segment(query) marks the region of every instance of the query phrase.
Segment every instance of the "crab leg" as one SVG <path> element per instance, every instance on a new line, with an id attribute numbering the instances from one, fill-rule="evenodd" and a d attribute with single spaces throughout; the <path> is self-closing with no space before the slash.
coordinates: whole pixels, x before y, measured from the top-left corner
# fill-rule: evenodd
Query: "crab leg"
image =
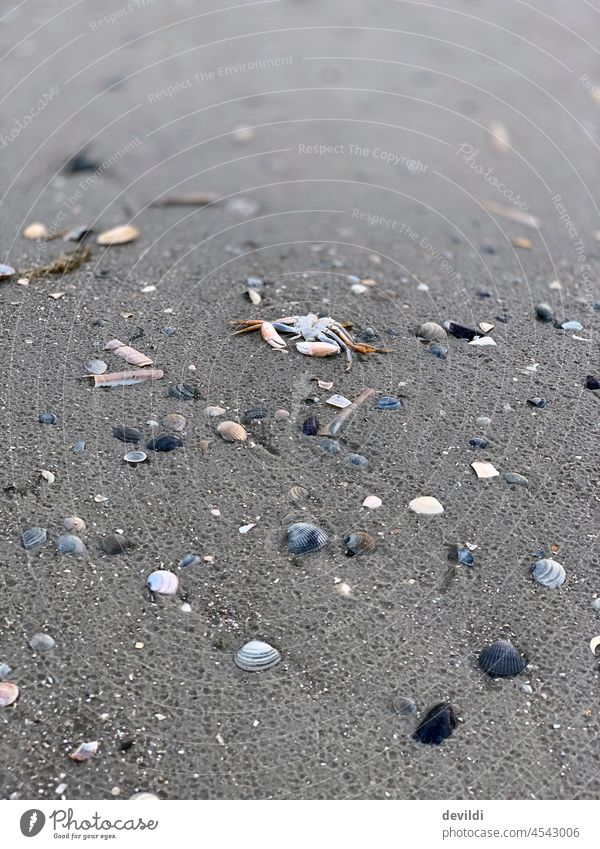
<path id="1" fill-rule="evenodd" d="M 238 327 L 238 329 L 234 331 L 234 335 L 237 335 L 258 330 L 259 330 L 264 321 L 260 320 L 236 320 L 231 322 L 231 324 Z"/>
<path id="2" fill-rule="evenodd" d="M 332 340 L 343 350 L 346 361 L 345 371 L 351 371 L 353 359 L 352 353 L 348 345 L 332 331 L 326 331 L 321 335 Z"/>
<path id="3" fill-rule="evenodd" d="M 282 321 L 283 320 L 279 320 L 272 323 L 275 329 L 281 332 L 286 333 L 293 334 L 299 336 L 297 329 Z"/>
<path id="4" fill-rule="evenodd" d="M 355 352 L 366 354 L 373 353 L 388 353 L 390 349 L 379 349 L 367 344 L 358 343 L 349 336 L 341 325 L 336 323 L 329 329 L 336 337 L 342 341 Z"/>

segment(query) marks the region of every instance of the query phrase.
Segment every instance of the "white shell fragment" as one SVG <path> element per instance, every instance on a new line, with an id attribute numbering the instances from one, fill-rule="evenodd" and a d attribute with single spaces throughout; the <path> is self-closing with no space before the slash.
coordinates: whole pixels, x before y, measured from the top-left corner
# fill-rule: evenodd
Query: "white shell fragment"
<path id="1" fill-rule="evenodd" d="M 478 478 L 487 479 L 499 476 L 499 471 L 491 463 L 482 461 L 472 461 L 471 466 L 476 473 Z"/>
<path id="2" fill-rule="evenodd" d="M 487 346 L 496 346 L 496 343 L 492 337 L 488 336 L 484 336 L 480 337 L 476 337 L 468 343 L 469 345 L 482 347 Z"/>
<path id="3" fill-rule="evenodd" d="M 105 345 L 105 350 L 111 351 L 117 356 L 123 359 L 130 364 L 138 367 L 142 367 L 153 364 L 153 360 L 140 352 L 117 339 L 113 339 Z"/>
<path id="4" fill-rule="evenodd" d="M 273 667 L 279 663 L 281 659 L 281 655 L 278 650 L 274 648 L 267 643 L 257 640 L 251 640 L 236 652 L 234 656 L 234 661 L 237 666 L 244 671 L 251 672 L 257 672 L 264 671 Z"/>
<path id="5" fill-rule="evenodd" d="M 592 652 L 592 654 L 596 655 L 597 650 L 600 645 L 600 636 L 595 636 L 590 642 L 590 649 Z"/>
<path id="6" fill-rule="evenodd" d="M 71 753 L 69 755 L 70 759 L 76 762 L 84 762 L 92 758 L 97 753 L 99 745 L 98 741 L 91 741 L 89 742 L 84 742 Z"/>
<path id="7" fill-rule="evenodd" d="M 343 396 L 338 394 L 334 394 L 324 402 L 329 405 L 337 408 L 344 409 L 352 403 L 349 399 Z"/>
<path id="8" fill-rule="evenodd" d="M 97 238 L 97 243 L 104 246 L 125 244 L 135 240 L 139 236 L 139 232 L 138 228 L 128 225 L 116 227 L 99 234 Z"/>
<path id="9" fill-rule="evenodd" d="M 494 329 L 494 325 L 492 323 L 486 322 L 480 322 L 478 326 L 481 331 L 486 334 L 490 332 Z"/>
<path id="10" fill-rule="evenodd" d="M 377 509 L 382 506 L 382 500 L 377 496 L 373 495 L 369 495 L 363 500 L 362 506 L 371 509 Z"/>
<path id="11" fill-rule="evenodd" d="M 414 512 L 420 515 L 437 515 L 443 513 L 444 509 L 442 505 L 435 497 L 429 496 L 422 496 L 414 499 L 409 502 L 409 508 Z"/>

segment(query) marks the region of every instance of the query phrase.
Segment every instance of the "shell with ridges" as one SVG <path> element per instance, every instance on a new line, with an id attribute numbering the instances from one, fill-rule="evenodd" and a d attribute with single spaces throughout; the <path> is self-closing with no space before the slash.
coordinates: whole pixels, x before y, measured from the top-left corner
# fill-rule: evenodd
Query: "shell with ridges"
<path id="1" fill-rule="evenodd" d="M 365 530 L 352 531 L 344 537 L 343 542 L 347 550 L 348 554 L 353 555 L 363 554 L 374 550 L 376 543 L 374 537 Z"/>
<path id="2" fill-rule="evenodd" d="M 158 593 L 164 595 L 173 595 L 177 593 L 179 586 L 179 578 L 173 573 L 166 570 L 156 570 L 149 575 L 146 581 L 148 588 L 154 593 Z"/>
<path id="3" fill-rule="evenodd" d="M 301 556 L 318 551 L 324 547 L 329 541 L 328 535 L 320 528 L 314 524 L 303 522 L 297 522 L 290 525 L 287 529 L 287 543 L 290 550 L 295 556 Z"/>
<path id="4" fill-rule="evenodd" d="M 4 681 L 0 683 L 0 708 L 8 707 L 16 701 L 19 695 L 19 688 L 11 682 Z"/>
<path id="5" fill-rule="evenodd" d="M 566 577 L 566 573 L 564 567 L 558 562 L 552 559 L 539 559 L 534 565 L 532 569 L 532 575 L 535 580 L 542 585 L 549 588 L 557 588 L 564 584 Z"/>
<path id="6" fill-rule="evenodd" d="M 58 553 L 63 554 L 79 556 L 86 556 L 86 547 L 82 540 L 78 536 L 70 534 L 60 535 L 57 541 L 56 549 Z"/>
<path id="7" fill-rule="evenodd" d="M 225 441 L 232 442 L 244 442 L 247 438 L 247 433 L 244 427 L 239 423 L 232 421 L 225 421 L 220 423 L 217 428 L 217 432 Z"/>
<path id="8" fill-rule="evenodd" d="M 23 532 L 21 538 L 23 547 L 28 550 L 33 550 L 43 545 L 46 541 L 46 529 L 39 527 L 31 527 Z"/>
<path id="9" fill-rule="evenodd" d="M 294 484 L 290 489 L 288 494 L 289 494 L 290 499 L 296 503 L 303 504 L 307 502 L 309 497 L 309 490 L 303 486 L 298 484 Z"/>
<path id="10" fill-rule="evenodd" d="M 279 663 L 281 659 L 281 655 L 278 650 L 274 648 L 267 643 L 257 640 L 251 640 L 243 646 L 235 653 L 234 658 L 235 664 L 244 671 L 251 672 L 257 672 L 264 671 L 273 667 Z"/>
<path id="11" fill-rule="evenodd" d="M 481 669 L 486 673 L 492 677 L 514 677 L 519 674 L 525 669 L 527 665 L 526 661 L 522 658 L 514 646 L 510 642 L 503 640 L 499 640 L 494 642 L 486 648 L 480 653 L 478 662 Z"/>
<path id="12" fill-rule="evenodd" d="M 84 520 L 79 517 L 74 516 L 70 517 L 66 517 L 63 521 L 64 528 L 68 531 L 73 531 L 82 532 L 86 530 L 86 524 Z"/>
<path id="13" fill-rule="evenodd" d="M 187 420 L 183 415 L 176 413 L 172 413 L 164 416 L 161 421 L 162 421 L 163 426 L 172 431 L 179 432 L 184 431 L 187 425 Z"/>
<path id="14" fill-rule="evenodd" d="M 432 321 L 428 321 L 421 325 L 417 333 L 418 337 L 429 342 L 441 344 L 445 344 L 447 341 L 447 334 L 445 329 L 440 325 Z"/>

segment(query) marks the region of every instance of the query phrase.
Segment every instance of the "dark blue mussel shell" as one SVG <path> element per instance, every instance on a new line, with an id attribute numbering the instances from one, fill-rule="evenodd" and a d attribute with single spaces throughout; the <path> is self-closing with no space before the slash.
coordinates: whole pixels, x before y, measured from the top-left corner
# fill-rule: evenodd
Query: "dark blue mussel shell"
<path id="1" fill-rule="evenodd" d="M 319 431 L 319 423 L 317 417 L 311 415 L 305 419 L 302 425 L 302 431 L 305 435 L 310 436 L 318 435 L 317 434 Z"/>
<path id="2" fill-rule="evenodd" d="M 510 642 L 503 640 L 498 640 L 483 650 L 479 656 L 479 665 L 482 670 L 492 677 L 503 677 L 507 678 L 514 677 L 522 672 L 527 667 L 527 662 L 523 659 L 515 648 Z"/>
<path id="3" fill-rule="evenodd" d="M 173 435 L 162 435 L 152 439 L 147 443 L 147 449 L 162 452 L 172 451 L 179 447 L 182 447 L 183 443 L 182 439 L 180 437 Z"/>
<path id="4" fill-rule="evenodd" d="M 458 723 L 455 712 L 451 704 L 446 702 L 440 702 L 433 706 L 427 713 L 421 721 L 412 735 L 415 740 L 427 745 L 439 745 L 451 736 Z"/>

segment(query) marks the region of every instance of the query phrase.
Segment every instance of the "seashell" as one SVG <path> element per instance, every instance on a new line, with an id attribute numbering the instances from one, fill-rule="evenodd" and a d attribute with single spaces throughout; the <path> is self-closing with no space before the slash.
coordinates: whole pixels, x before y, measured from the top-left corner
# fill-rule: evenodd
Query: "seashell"
<path id="1" fill-rule="evenodd" d="M 45 544 L 47 536 L 45 529 L 40 527 L 31 527 L 23 532 L 21 538 L 23 547 L 28 550 L 34 550 Z"/>
<path id="2" fill-rule="evenodd" d="M 383 396 L 378 399 L 376 406 L 378 410 L 387 411 L 394 411 L 400 409 L 402 405 L 401 401 L 397 398 L 392 396 Z"/>
<path id="3" fill-rule="evenodd" d="M 203 206 L 216 203 L 219 199 L 219 195 L 213 192 L 207 191 L 202 192 L 194 192 L 184 193 L 180 195 L 167 195 L 159 198 L 150 204 L 152 206 L 163 206 L 167 207 L 178 206 Z"/>
<path id="4" fill-rule="evenodd" d="M 537 398 L 527 399 L 527 404 L 530 406 L 541 409 L 545 407 L 547 403 L 546 399 L 539 397 L 535 397 Z"/>
<path id="5" fill-rule="evenodd" d="M 242 670 L 248 672 L 258 672 L 267 670 L 277 665 L 281 659 L 281 655 L 278 650 L 274 648 L 267 643 L 257 640 L 251 640 L 239 649 L 234 656 L 234 663 Z"/>
<path id="6" fill-rule="evenodd" d="M 78 533 L 86 531 L 86 524 L 84 520 L 79 517 L 72 516 L 74 517 L 68 517 L 63 520 L 63 524 L 64 528 L 68 531 L 77 531 Z"/>
<path id="7" fill-rule="evenodd" d="M 240 424 L 233 421 L 223 421 L 217 428 L 217 432 L 226 442 L 244 442 L 247 438 L 247 433 L 244 427 Z"/>
<path id="8" fill-rule="evenodd" d="M 520 474 L 512 472 L 506 472 L 504 475 L 504 479 L 507 483 L 515 485 L 528 486 L 528 479 Z"/>
<path id="9" fill-rule="evenodd" d="M 105 349 L 110 351 L 130 364 L 141 368 L 145 366 L 152 365 L 153 360 L 135 349 L 123 343 L 117 339 L 113 339 L 105 345 Z"/>
<path id="10" fill-rule="evenodd" d="M 38 422 L 45 424 L 56 424 L 58 420 L 56 415 L 52 413 L 48 412 L 46 413 L 41 413 L 38 417 Z"/>
<path id="11" fill-rule="evenodd" d="M 392 711 L 399 716 L 409 716 L 417 714 L 417 706 L 415 701 L 409 697 L 397 696 L 392 697 L 391 705 Z"/>
<path id="12" fill-rule="evenodd" d="M 532 569 L 532 576 L 540 584 L 549 588 L 557 588 L 564 584 L 566 577 L 566 573 L 564 567 L 559 563 L 552 559 L 540 559 L 534 565 Z"/>
<path id="13" fill-rule="evenodd" d="M 89 760 L 97 753 L 99 745 L 98 741 L 92 741 L 88 742 L 85 742 L 79 745 L 76 750 L 69 754 L 70 759 L 76 762 L 84 762 Z"/>
<path id="14" fill-rule="evenodd" d="M 447 334 L 445 329 L 436 322 L 428 321 L 421 325 L 418 330 L 417 335 L 419 338 L 431 343 L 435 343 L 445 345 L 447 341 Z"/>
<path id="15" fill-rule="evenodd" d="M 309 498 L 309 490 L 303 486 L 295 484 L 291 487 L 289 491 L 289 496 L 292 501 L 299 504 L 303 504 L 307 502 Z"/>
<path id="16" fill-rule="evenodd" d="M 205 414 L 211 417 L 218 417 L 225 414 L 227 412 L 224 408 L 217 406 L 209 406 L 204 409 Z"/>
<path id="17" fill-rule="evenodd" d="M 164 336 L 171 336 L 175 334 L 176 332 L 176 328 L 171 326 L 166 326 L 160 329 Z"/>
<path id="18" fill-rule="evenodd" d="M 145 462 L 148 458 L 146 453 L 141 450 L 134 450 L 136 451 L 131 451 L 125 454 L 123 458 L 126 462 L 133 465 Z"/>
<path id="19" fill-rule="evenodd" d="M 317 342 L 301 341 L 296 343 L 296 350 L 303 355 L 317 357 L 325 357 L 338 354 L 341 351 L 337 344 L 326 342 Z"/>
<path id="20" fill-rule="evenodd" d="M 101 374 L 103 375 L 88 375 L 94 379 L 94 388 L 109 388 L 121 386 L 135 385 L 142 382 L 162 379 L 165 373 L 159 369 L 144 369 L 146 370 L 129 371 Z"/>
<path id="21" fill-rule="evenodd" d="M 362 506 L 371 509 L 377 509 L 382 506 L 382 500 L 377 496 L 373 495 L 369 495 L 363 500 Z"/>
<path id="22" fill-rule="evenodd" d="M 354 453 L 347 454 L 346 460 L 348 463 L 356 467 L 366 468 L 369 462 L 367 458 L 362 455 Z"/>
<path id="23" fill-rule="evenodd" d="M 571 320 L 564 322 L 560 325 L 563 330 L 570 331 L 579 331 L 583 330 L 583 325 L 579 321 L 575 320 Z"/>
<path id="24" fill-rule="evenodd" d="M 46 480 L 48 484 L 53 484 L 56 480 L 56 476 L 53 472 L 44 469 L 40 471 L 41 477 Z"/>
<path id="25" fill-rule="evenodd" d="M 0 681 L 5 680 L 10 677 L 12 673 L 12 669 L 7 663 L 1 662 L 0 665 Z"/>
<path id="26" fill-rule="evenodd" d="M 498 345 L 493 338 L 489 336 L 477 336 L 468 343 L 468 344 L 472 346 L 487 347 L 494 347 Z"/>
<path id="27" fill-rule="evenodd" d="M 456 550 L 456 557 L 457 561 L 463 565 L 471 567 L 475 565 L 475 559 L 472 553 L 468 548 L 464 547 L 458 546 Z"/>
<path id="28" fill-rule="evenodd" d="M 305 435 L 310 436 L 318 435 L 317 434 L 319 430 L 319 424 L 318 420 L 315 416 L 311 415 L 305 419 L 302 425 L 302 431 Z"/>
<path id="29" fill-rule="evenodd" d="M 478 478 L 483 479 L 489 479 L 500 475 L 499 471 L 492 464 L 488 462 L 475 461 L 470 464 L 475 471 Z"/>
<path id="30" fill-rule="evenodd" d="M 429 496 L 423 496 L 414 499 L 409 502 L 409 508 L 414 512 L 421 515 L 437 515 L 443 513 L 444 509 L 441 503 L 436 498 Z"/>
<path id="31" fill-rule="evenodd" d="M 65 534 L 67 535 L 62 535 L 58 538 L 56 548 L 58 553 L 79 556 L 86 556 L 86 548 L 82 540 L 77 535 Z"/>
<path id="32" fill-rule="evenodd" d="M 542 303 L 537 305 L 535 309 L 535 314 L 537 319 L 543 322 L 548 323 L 552 322 L 554 318 L 553 310 L 547 303 Z"/>
<path id="33" fill-rule="evenodd" d="M 123 426 L 112 427 L 112 436 L 124 443 L 130 443 L 137 444 L 141 439 L 141 433 L 136 429 Z"/>
<path id="34" fill-rule="evenodd" d="M 183 442 L 181 438 L 172 434 L 170 435 L 163 435 L 153 438 L 148 442 L 146 447 L 150 450 L 161 452 L 168 452 L 183 446 Z"/>
<path id="35" fill-rule="evenodd" d="M 480 653 L 478 662 L 481 669 L 486 673 L 492 677 L 502 677 L 509 678 L 514 677 L 521 673 L 527 666 L 527 662 L 523 659 L 515 648 L 510 642 L 503 640 L 499 640 L 494 642 Z"/>
<path id="36" fill-rule="evenodd" d="M 457 338 L 466 339 L 471 341 L 478 335 L 477 331 L 449 320 L 443 321 L 443 328 Z"/>
<path id="37" fill-rule="evenodd" d="M 448 349 L 446 346 L 435 343 L 430 343 L 427 347 L 427 351 L 434 356 L 439 359 L 445 359 L 448 353 Z"/>
<path id="38" fill-rule="evenodd" d="M 0 264 L 0 279 L 8 278 L 12 276 L 16 273 L 14 268 L 4 264 Z"/>
<path id="39" fill-rule="evenodd" d="M 130 225 L 125 225 L 110 229 L 98 235 L 96 240 L 97 244 L 107 246 L 125 244 L 133 241 L 139 237 L 139 229 Z"/>
<path id="40" fill-rule="evenodd" d="M 458 723 L 454 710 L 451 704 L 444 701 L 433 706 L 422 719 L 412 736 L 416 740 L 427 745 L 438 745 L 451 736 Z"/>
<path id="41" fill-rule="evenodd" d="M 318 551 L 328 544 L 329 539 L 327 534 L 320 528 L 314 524 L 303 522 L 297 522 L 290 525 L 287 529 L 287 543 L 288 547 L 293 554 L 297 556 L 301 556 Z"/>
<path id="42" fill-rule="evenodd" d="M 179 586 L 179 580 L 176 574 L 169 571 L 160 569 L 153 572 L 147 578 L 146 583 L 151 592 L 166 595 L 173 595 L 177 593 Z"/>
<path id="43" fill-rule="evenodd" d="M 36 633 L 31 638 L 29 642 L 30 647 L 34 652 L 41 653 L 51 651 L 55 646 L 55 641 L 49 634 L 41 633 Z"/>
<path id="44" fill-rule="evenodd" d="M 590 642 L 590 649 L 592 653 L 595 657 L 596 656 L 596 652 L 598 648 L 600 645 L 600 636 L 595 636 Z"/>
<path id="45" fill-rule="evenodd" d="M 11 682 L 4 681 L 0 683 L 0 708 L 8 707 L 16 701 L 19 695 L 19 688 Z"/>
<path id="46" fill-rule="evenodd" d="M 275 411 L 274 415 L 275 421 L 280 421 L 287 420 L 290 416 L 290 411 L 280 408 Z"/>
<path id="47" fill-rule="evenodd" d="M 103 552 L 108 555 L 119 555 L 125 553 L 127 550 L 135 548 L 135 543 L 129 539 L 120 534 L 111 534 L 101 539 L 100 546 Z"/>
<path id="48" fill-rule="evenodd" d="M 494 325 L 489 322 L 488 322 L 482 321 L 484 322 L 479 322 L 478 326 L 482 333 L 486 334 L 492 332 L 490 331 L 494 329 Z"/>
<path id="49" fill-rule="evenodd" d="M 251 275 L 246 278 L 246 285 L 251 289 L 255 289 L 262 288 L 265 283 L 265 279 L 258 275 Z"/>
<path id="50" fill-rule="evenodd" d="M 186 401 L 195 400 L 199 397 L 199 392 L 197 388 L 191 384 L 179 383 L 181 384 L 176 384 L 169 389 L 169 395 L 177 400 Z"/>
<path id="51" fill-rule="evenodd" d="M 474 437 L 469 440 L 469 445 L 472 447 L 484 449 L 488 446 L 488 441 L 483 437 Z"/>
<path id="52" fill-rule="evenodd" d="M 255 306 L 259 305 L 262 301 L 262 296 L 256 289 L 248 288 L 245 293 L 249 301 Z"/>
<path id="53" fill-rule="evenodd" d="M 187 568 L 199 565 L 202 563 L 202 559 L 199 555 L 193 554 L 187 554 L 179 561 L 178 566 L 181 568 Z"/>
<path id="54" fill-rule="evenodd" d="M 159 797 L 152 793 L 143 791 L 132 794 L 129 798 L 129 800 L 146 801 L 160 801 L 160 797 Z"/>
<path id="55" fill-rule="evenodd" d="M 49 234 L 48 228 L 42 223 L 36 222 L 27 226 L 23 231 L 23 236 L 28 239 L 33 240 L 42 240 L 47 238 Z"/>
<path id="56" fill-rule="evenodd" d="M 324 401 L 329 405 L 335 407 L 339 409 L 344 409 L 349 406 L 353 403 L 347 398 L 339 394 L 334 394 Z"/>
<path id="57" fill-rule="evenodd" d="M 187 425 L 187 420 L 182 414 L 172 413 L 164 416 L 161 421 L 163 426 L 170 430 L 177 432 L 181 432 L 184 431 Z"/>
<path id="58" fill-rule="evenodd" d="M 83 440 L 79 440 L 73 445 L 72 449 L 74 453 L 81 453 L 85 451 L 86 446 L 86 442 Z"/>
<path id="59" fill-rule="evenodd" d="M 259 421 L 264 419 L 268 417 L 268 412 L 266 408 L 262 407 L 256 407 L 245 411 L 242 420 L 245 424 L 250 424 L 255 421 Z"/>
<path id="60" fill-rule="evenodd" d="M 63 241 L 73 241 L 78 242 L 80 241 L 93 232 L 93 227 L 86 225 L 80 225 L 75 227 L 66 233 L 63 237 Z"/>
<path id="61" fill-rule="evenodd" d="M 374 537 L 366 531 L 362 530 L 351 532 L 344 537 L 343 543 L 347 550 L 347 552 L 350 556 L 364 554 L 374 550 L 376 543 Z"/>
<path id="62" fill-rule="evenodd" d="M 340 443 L 336 440 L 331 439 L 327 438 L 321 438 L 318 442 L 319 447 L 329 454 L 334 455 L 341 453 L 341 448 Z"/>
<path id="63" fill-rule="evenodd" d="M 585 381 L 585 387 L 589 390 L 593 391 L 596 390 L 600 390 L 600 380 L 592 375 L 587 375 Z"/>
<path id="64" fill-rule="evenodd" d="M 490 418 L 486 416 L 481 416 L 477 417 L 476 422 L 480 427 L 485 428 L 489 427 L 491 423 L 491 418 Z"/>

